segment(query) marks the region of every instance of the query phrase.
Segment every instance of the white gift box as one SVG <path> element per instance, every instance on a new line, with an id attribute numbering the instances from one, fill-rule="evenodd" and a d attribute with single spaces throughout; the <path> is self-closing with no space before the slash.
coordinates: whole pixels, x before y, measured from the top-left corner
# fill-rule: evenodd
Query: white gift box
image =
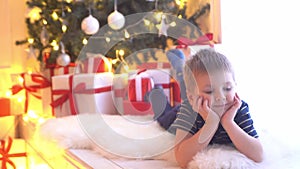
<path id="1" fill-rule="evenodd" d="M 71 113 L 72 105 L 74 109 L 74 105 L 70 104 L 70 100 L 68 96 L 68 91 L 71 95 L 72 92 L 73 84 L 71 84 L 73 80 L 73 75 L 68 74 L 64 75 L 52 76 L 52 92 L 53 102 L 51 103 L 54 110 L 54 114 L 56 117 L 60 117 L 67 116 L 73 114 L 73 115 L 77 113 L 75 112 Z M 65 97 L 63 96 L 68 97 L 64 99 L 66 100 L 62 100 L 61 98 Z M 70 94 L 70 98 L 72 97 Z M 58 100 L 61 99 L 61 101 Z"/>
<path id="2" fill-rule="evenodd" d="M 123 101 L 127 99 L 126 92 L 127 94 L 126 88 L 127 90 L 128 82 L 128 74 L 126 73 L 122 73 L 124 74 L 116 74 L 114 75 L 113 84 L 113 101 L 116 108 L 119 114 L 124 114 L 124 112 Z"/>
<path id="3" fill-rule="evenodd" d="M 89 113 L 115 114 L 116 114 L 116 110 L 113 103 L 112 94 L 112 88 L 113 74 L 110 72 L 104 72 L 106 73 L 83 74 L 52 76 L 52 88 L 53 100 L 52 104 L 54 107 L 54 113 L 56 117 L 61 117 L 71 115 Z"/>
<path id="4" fill-rule="evenodd" d="M 74 76 L 74 86 L 84 85 L 85 89 L 77 92 L 75 92 L 75 98 L 78 112 L 81 114 L 86 113 L 90 113 L 113 114 L 117 114 L 116 108 L 115 108 L 113 100 L 112 91 L 113 73 L 111 72 L 106 72 L 102 73 L 98 73 L 78 74 Z"/>
<path id="5" fill-rule="evenodd" d="M 160 85 L 162 85 L 164 92 L 171 104 L 172 101 L 171 97 L 172 98 L 170 90 L 171 80 L 172 79 L 171 74 L 171 70 L 169 69 L 148 69 L 146 72 L 152 77 L 155 86 Z"/>

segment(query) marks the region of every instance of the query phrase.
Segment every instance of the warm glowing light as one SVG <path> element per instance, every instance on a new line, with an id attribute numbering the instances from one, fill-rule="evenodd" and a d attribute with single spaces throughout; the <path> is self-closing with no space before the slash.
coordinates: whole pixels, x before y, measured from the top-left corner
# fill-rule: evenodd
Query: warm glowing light
<path id="1" fill-rule="evenodd" d="M 28 18 L 29 17 L 31 21 L 36 21 L 40 19 L 42 17 L 40 15 L 41 9 L 37 7 L 33 7 L 35 8 L 32 8 L 28 14 Z"/>
<path id="2" fill-rule="evenodd" d="M 44 25 L 47 25 L 48 21 L 47 23 L 47 20 L 43 19 L 42 21 Z"/>
<path id="3" fill-rule="evenodd" d="M 71 3 L 73 1 L 71 0 L 66 0 L 67 3 Z"/>
<path id="4" fill-rule="evenodd" d="M 24 121 L 27 122 L 29 121 L 29 117 L 26 115 L 24 115 L 23 118 Z"/>
<path id="5" fill-rule="evenodd" d="M 86 45 L 88 44 L 88 41 L 85 37 L 82 41 L 83 44 Z"/>
<path id="6" fill-rule="evenodd" d="M 105 39 L 108 44 L 110 42 L 110 38 L 108 37 L 105 38 Z"/>
<path id="7" fill-rule="evenodd" d="M 170 26 L 175 27 L 177 25 L 175 21 L 174 21 L 170 23 Z"/>
<path id="8" fill-rule="evenodd" d="M 59 51 L 59 46 L 56 40 L 53 40 L 50 44 L 53 48 L 53 49 L 57 51 L 58 49 Z"/>
<path id="9" fill-rule="evenodd" d="M 22 84 L 24 81 L 23 77 L 19 76 L 18 75 L 17 79 L 20 84 Z"/>
<path id="10" fill-rule="evenodd" d="M 17 100 L 17 102 L 22 103 L 24 99 L 23 97 L 18 97 Z"/>
<path id="11" fill-rule="evenodd" d="M 44 118 L 40 117 L 38 120 L 38 123 L 41 124 L 45 122 L 46 120 Z"/>
<path id="12" fill-rule="evenodd" d="M 72 11 L 70 7 L 67 7 L 67 12 L 71 13 Z"/>
<path id="13" fill-rule="evenodd" d="M 29 110 L 27 114 L 29 118 L 36 119 L 39 117 L 33 110 Z"/>
<path id="14" fill-rule="evenodd" d="M 28 38 L 28 40 L 27 40 L 29 44 L 33 44 L 34 40 L 33 38 Z"/>
<path id="15" fill-rule="evenodd" d="M 118 54 L 122 57 L 123 57 L 125 53 L 124 50 L 120 49 L 118 52 Z"/>
<path id="16" fill-rule="evenodd" d="M 150 25 L 150 21 L 146 19 L 144 19 L 144 23 L 147 27 L 148 26 Z"/>
<path id="17" fill-rule="evenodd" d="M 32 74 L 32 70 L 28 70 L 27 72 L 28 74 Z"/>
<path id="18" fill-rule="evenodd" d="M 9 90 L 7 92 L 6 90 L 5 96 L 9 98 L 12 96 L 12 92 L 13 91 Z"/>
<path id="19" fill-rule="evenodd" d="M 51 17 L 55 20 L 58 20 L 59 19 L 58 14 L 54 11 L 51 16 L 53 16 Z"/>
<path id="20" fill-rule="evenodd" d="M 125 38 L 130 38 L 130 35 L 126 29 L 125 30 L 124 34 Z"/>
<path id="21" fill-rule="evenodd" d="M 178 15 L 178 18 L 181 19 L 182 19 L 182 15 Z"/>
<path id="22" fill-rule="evenodd" d="M 62 26 L 62 30 L 64 34 L 65 33 L 67 29 L 67 27 L 64 23 Z"/>
<path id="23" fill-rule="evenodd" d="M 156 12 L 154 16 L 158 22 L 159 21 L 163 18 L 161 17 L 166 17 L 161 13 L 163 12 L 157 12 L 157 14 Z"/>

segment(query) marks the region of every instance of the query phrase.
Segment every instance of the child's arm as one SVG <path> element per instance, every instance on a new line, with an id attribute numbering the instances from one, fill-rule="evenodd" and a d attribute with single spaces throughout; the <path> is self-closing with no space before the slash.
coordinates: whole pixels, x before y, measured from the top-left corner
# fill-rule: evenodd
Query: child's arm
<path id="1" fill-rule="evenodd" d="M 219 125 L 220 120 L 218 115 L 211 111 L 209 111 L 207 104 L 207 100 L 203 106 L 201 106 L 205 109 L 201 109 L 205 111 L 206 111 L 207 115 L 205 122 L 205 123 L 201 129 L 194 135 L 191 134 L 185 131 L 178 129 L 177 128 L 176 135 L 176 141 L 175 154 L 177 161 L 181 167 L 185 168 L 186 166 L 192 159 L 196 153 L 206 148 L 216 131 Z"/>
<path id="2" fill-rule="evenodd" d="M 263 159 L 263 149 L 259 139 L 253 137 L 249 135 L 243 130 L 234 122 L 234 117 L 236 113 L 236 112 L 241 105 L 241 101 L 237 95 L 236 95 L 234 104 L 229 110 L 225 112 L 221 119 L 221 123 L 223 127 L 226 131 L 235 146 L 238 150 L 249 158 L 256 162 L 261 162 Z"/>

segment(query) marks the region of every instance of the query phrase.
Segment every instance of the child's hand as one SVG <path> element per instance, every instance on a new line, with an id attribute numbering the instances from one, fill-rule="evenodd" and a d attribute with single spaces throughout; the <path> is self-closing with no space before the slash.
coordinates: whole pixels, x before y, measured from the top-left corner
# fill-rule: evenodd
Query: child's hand
<path id="1" fill-rule="evenodd" d="M 198 108 L 198 112 L 205 121 L 206 121 L 209 114 L 210 114 L 215 117 L 216 116 L 218 116 L 219 120 L 220 119 L 217 113 L 212 110 L 209 106 L 210 104 L 209 105 L 209 100 L 208 100 L 203 97 L 199 96 L 198 103 L 197 102 Z"/>
<path id="2" fill-rule="evenodd" d="M 234 102 L 232 106 L 225 112 L 221 118 L 221 123 L 222 123 L 227 121 L 228 122 L 232 121 L 231 122 L 233 121 L 237 111 L 240 107 L 242 103 L 238 95 L 236 94 L 234 98 Z"/>

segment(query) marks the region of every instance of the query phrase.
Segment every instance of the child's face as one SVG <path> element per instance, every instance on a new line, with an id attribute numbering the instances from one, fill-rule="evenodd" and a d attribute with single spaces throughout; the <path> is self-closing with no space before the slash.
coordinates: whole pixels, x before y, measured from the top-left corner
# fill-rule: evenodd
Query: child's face
<path id="1" fill-rule="evenodd" d="M 209 74 L 205 73 L 199 74 L 197 78 L 196 77 L 196 82 L 198 87 L 198 91 L 197 95 L 201 97 L 203 101 L 208 99 L 209 106 L 212 110 L 219 114 L 223 114 L 233 104 L 236 91 L 236 84 L 233 78 L 233 77 L 232 73 L 220 71 L 219 71 L 214 72 Z"/>

